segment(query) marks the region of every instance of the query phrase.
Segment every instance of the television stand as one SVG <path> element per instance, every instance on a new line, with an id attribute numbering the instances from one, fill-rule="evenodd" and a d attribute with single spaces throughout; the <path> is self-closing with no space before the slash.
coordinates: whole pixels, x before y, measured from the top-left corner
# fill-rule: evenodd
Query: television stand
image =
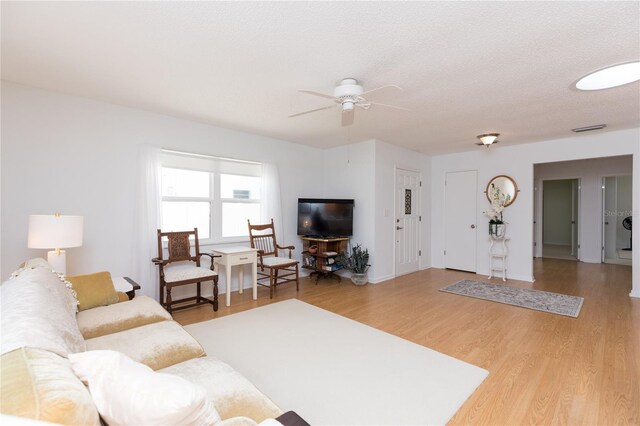
<path id="1" fill-rule="evenodd" d="M 302 262 L 302 268 L 312 270 L 309 276 L 311 280 L 315 274 L 316 278 L 316 285 L 320 278 L 333 278 L 340 281 L 341 277 L 335 273 L 343 267 L 336 263 L 336 258 L 346 251 L 346 246 L 351 237 L 338 237 L 334 238 L 326 237 L 306 237 L 300 237 L 303 241 Z M 317 250 L 313 253 L 308 250 L 313 245 L 317 246 Z"/>

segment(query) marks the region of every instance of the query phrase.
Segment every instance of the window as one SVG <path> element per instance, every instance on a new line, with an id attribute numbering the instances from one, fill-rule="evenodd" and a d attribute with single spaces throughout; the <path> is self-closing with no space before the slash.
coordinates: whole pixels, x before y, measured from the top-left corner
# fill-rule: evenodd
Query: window
<path id="1" fill-rule="evenodd" d="M 162 184 L 162 231 L 175 231 L 191 229 L 197 226 L 200 239 L 207 243 L 241 241 L 246 240 L 248 235 L 247 219 L 256 224 L 260 222 L 261 200 L 261 164 L 178 153 L 168 151 L 163 153 Z"/>

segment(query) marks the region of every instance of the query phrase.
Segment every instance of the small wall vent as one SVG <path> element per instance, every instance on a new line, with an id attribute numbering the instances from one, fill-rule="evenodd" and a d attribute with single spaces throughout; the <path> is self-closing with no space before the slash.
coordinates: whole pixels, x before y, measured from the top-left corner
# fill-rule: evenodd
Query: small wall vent
<path id="1" fill-rule="evenodd" d="M 598 125 L 597 125 L 582 127 L 572 129 L 572 131 L 577 133 L 590 131 L 603 129 L 604 128 L 606 127 L 606 124 L 600 124 Z"/>

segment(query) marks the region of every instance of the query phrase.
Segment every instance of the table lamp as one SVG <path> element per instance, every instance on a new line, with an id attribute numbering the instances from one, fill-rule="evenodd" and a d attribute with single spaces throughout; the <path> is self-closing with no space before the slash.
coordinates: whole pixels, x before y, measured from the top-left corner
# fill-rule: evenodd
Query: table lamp
<path id="1" fill-rule="evenodd" d="M 78 247 L 82 245 L 83 231 L 83 216 L 64 216 L 57 213 L 53 215 L 29 215 L 28 242 L 28 248 L 43 249 L 55 249 L 48 252 L 47 260 L 58 273 L 66 274 L 66 252 L 62 248 Z"/>

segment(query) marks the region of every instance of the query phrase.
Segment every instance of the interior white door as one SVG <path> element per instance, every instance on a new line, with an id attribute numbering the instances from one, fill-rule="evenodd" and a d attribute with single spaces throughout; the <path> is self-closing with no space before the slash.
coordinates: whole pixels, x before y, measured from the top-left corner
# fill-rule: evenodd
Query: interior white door
<path id="1" fill-rule="evenodd" d="M 477 228 L 476 220 L 477 214 L 477 171 L 452 172 L 446 173 L 445 186 L 445 268 L 476 272 L 476 250 Z"/>
<path id="2" fill-rule="evenodd" d="M 400 169 L 396 169 L 396 206 L 395 210 L 396 242 L 396 254 L 395 275 L 398 276 L 417 271 L 419 268 L 420 245 L 420 202 L 419 198 L 420 194 L 420 176 L 417 172 Z"/>

